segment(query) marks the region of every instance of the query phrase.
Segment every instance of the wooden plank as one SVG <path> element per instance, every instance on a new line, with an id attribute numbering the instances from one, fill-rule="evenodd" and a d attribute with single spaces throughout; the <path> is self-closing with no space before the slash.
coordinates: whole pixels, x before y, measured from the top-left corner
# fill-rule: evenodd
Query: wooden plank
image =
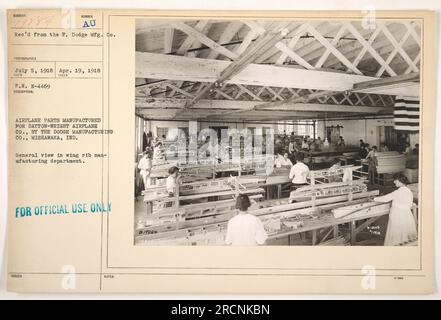
<path id="1" fill-rule="evenodd" d="M 238 56 L 237 54 L 227 49 L 221 45 L 212 40 L 202 33 L 184 23 L 175 23 L 174 22 L 173 27 L 182 31 L 204 44 L 213 50 L 216 51 L 232 60 L 234 60 L 239 57 Z"/>
<path id="2" fill-rule="evenodd" d="M 300 56 L 291 49 L 292 48 L 294 47 L 302 32 L 306 29 L 306 25 L 298 28 L 298 35 L 294 37 L 290 43 L 292 47 L 288 47 L 284 42 L 278 41 L 275 43 L 275 47 L 280 50 L 284 54 L 288 56 L 299 64 L 307 69 L 315 69 L 311 65 Z M 252 21 L 251 20 L 248 24 L 256 33 L 263 34 L 266 30 L 260 26 Z"/>
<path id="3" fill-rule="evenodd" d="M 164 54 L 167 54 L 172 52 L 173 47 L 174 29 L 172 28 L 168 28 L 164 29 L 164 51 L 163 49 Z"/>
<path id="4" fill-rule="evenodd" d="M 276 99 L 280 99 L 278 100 L 284 101 L 285 99 L 276 92 L 270 87 L 266 87 L 266 91 L 267 89 L 272 95 L 273 93 L 274 98 L 273 96 L 273 100 Z"/>
<path id="5" fill-rule="evenodd" d="M 198 216 L 203 219 L 186 225 L 189 226 L 207 225 L 205 218 L 210 217 L 211 221 L 207 224 L 217 224 L 227 222 L 231 217 L 235 215 L 235 212 L 227 209 L 234 205 L 234 200 L 224 200 L 222 201 L 209 202 L 201 204 L 184 205 L 179 208 L 169 208 L 162 210 L 155 214 L 153 218 L 166 221 L 177 221 L 172 217 L 178 217 L 180 220 L 188 218 L 192 220 L 197 220 L 197 211 L 205 211 L 202 215 Z M 315 208 L 310 208 L 311 201 L 292 203 L 294 204 L 287 204 L 287 199 L 273 200 L 258 202 L 258 207 L 250 208 L 250 212 L 262 219 L 273 218 L 287 218 L 295 216 L 308 216 L 312 213 L 316 213 L 320 210 L 328 210 L 341 205 L 341 201 L 348 198 L 340 196 L 317 200 L 317 204 L 320 205 L 320 209 Z M 366 192 L 362 194 L 357 194 L 357 199 L 346 203 L 350 204 L 359 203 L 368 197 L 379 193 L 374 191 L 372 192 Z"/>
<path id="6" fill-rule="evenodd" d="M 396 76 L 397 74 L 388 66 L 384 60 L 372 46 L 372 45 L 367 42 L 361 35 L 357 29 L 349 22 L 345 23 L 348 29 L 352 34 L 372 56 L 381 66 L 385 66 L 386 71 L 388 72 L 390 76 Z"/>
<path id="7" fill-rule="evenodd" d="M 277 42 L 279 43 L 276 43 L 275 47 L 281 51 L 300 65 L 307 69 L 314 69 L 314 67 L 305 60 L 291 49 L 288 46 L 281 42 Z"/>
<path id="8" fill-rule="evenodd" d="M 236 85 L 244 92 L 246 93 L 253 98 L 259 101 L 262 101 L 262 99 L 249 89 L 247 87 L 240 84 Z"/>
<path id="9" fill-rule="evenodd" d="M 194 96 L 193 95 L 178 87 L 170 83 L 166 83 L 166 87 L 167 86 L 176 91 L 190 98 L 194 98 Z"/>
<path id="10" fill-rule="evenodd" d="M 376 27 L 373 33 L 377 34 L 372 38 L 373 34 L 371 29 L 358 28 L 357 30 L 363 39 L 368 38 L 367 42 L 370 43 L 372 48 L 381 56 L 382 56 L 393 50 L 393 46 L 391 45 L 389 40 L 382 34 L 380 29 Z M 348 44 L 340 46 L 339 49 L 349 60 L 353 61 L 353 65 L 358 65 L 358 62 L 365 61 L 362 59 L 356 63 L 356 59 L 361 52 L 360 50 L 368 49 L 359 41 L 355 42 L 350 41 Z M 331 57 L 324 65 L 325 68 L 334 68 L 341 63 L 337 58 Z M 402 33 L 402 23 L 394 23 L 390 28 L 391 32 L 398 35 Z M 370 59 L 371 55 L 365 58 Z M 364 55 L 359 58 L 364 58 Z M 373 42 L 369 42 L 370 39 Z"/>
<path id="11" fill-rule="evenodd" d="M 349 223 L 350 225 L 350 241 L 351 245 L 355 245 L 356 241 L 356 231 L 355 233 L 356 225 L 356 221 L 354 220 Z"/>
<path id="12" fill-rule="evenodd" d="M 211 84 L 205 88 L 191 101 L 190 105 L 195 103 L 199 100 L 203 98 L 207 93 L 211 91 L 216 84 L 221 84 L 236 75 L 240 72 L 247 66 L 251 63 L 260 55 L 270 46 L 284 37 L 282 32 L 276 33 L 272 32 L 262 34 L 259 38 L 254 44 L 250 46 L 249 50 L 236 59 L 233 63 L 229 65 L 222 71 L 220 75 L 213 84 Z M 283 26 L 287 24 L 287 21 L 276 26 Z"/>
<path id="13" fill-rule="evenodd" d="M 421 52 L 420 50 L 415 58 L 414 57 L 413 64 L 416 65 L 420 61 L 421 57 Z M 412 67 L 410 66 L 409 65 L 405 72 L 405 74 L 408 74 L 412 72 Z"/>
<path id="14" fill-rule="evenodd" d="M 222 243 L 226 230 L 226 223 L 235 213 L 225 214 L 221 217 L 212 218 L 212 223 L 207 223 L 200 225 L 191 222 L 189 226 L 184 229 L 178 230 L 169 229 L 172 231 L 157 233 L 153 233 L 147 232 L 143 234 L 143 231 L 138 232 L 138 239 L 151 240 L 159 240 L 162 244 L 166 244 L 170 239 L 174 239 L 174 244 L 186 244 L 182 241 L 187 237 L 192 238 L 190 242 L 195 242 L 198 234 L 201 240 L 206 241 L 213 235 L 208 234 L 213 232 L 219 239 Z M 305 216 L 305 224 L 297 229 L 293 229 L 288 231 L 281 231 L 270 235 L 269 239 L 284 237 L 303 232 L 318 230 L 325 228 L 330 228 L 337 225 L 368 218 L 378 215 L 383 215 L 383 213 L 373 214 L 367 215 L 366 217 L 362 216 L 351 219 L 336 219 L 330 218 L 327 214 L 317 219 L 307 219 L 312 214 L 317 214 L 317 209 L 307 208 L 308 209 L 292 210 L 285 212 L 274 213 L 273 211 L 268 211 L 264 214 L 258 214 L 253 211 L 253 214 L 257 215 L 263 222 L 275 219 L 284 219 L 299 216 Z M 320 209 L 324 211 L 339 205 L 339 203 L 333 203 L 329 205 L 321 206 Z M 366 196 L 358 200 L 347 202 L 350 204 L 363 202 Z M 267 208 L 277 210 L 280 206 L 276 208 Z M 301 203 L 297 203 L 299 206 Z M 200 220 L 208 221 L 203 219 Z"/>
<path id="15" fill-rule="evenodd" d="M 402 75 L 384 78 L 357 83 L 353 85 L 353 90 L 351 91 L 358 92 L 363 92 L 367 90 L 375 89 L 379 89 L 395 85 L 401 86 L 399 85 L 413 84 L 420 81 L 420 72 L 414 72 L 412 73 L 404 74 Z"/>
<path id="16" fill-rule="evenodd" d="M 377 71 L 376 76 L 380 78 L 385 70 L 386 65 L 390 65 L 391 62 L 398 52 L 398 47 L 401 47 L 406 42 L 409 37 L 411 33 L 412 32 L 408 29 L 407 31 L 400 40 L 397 47 L 394 47 L 394 49 L 389 55 L 385 62 L 385 65 L 381 66 L 379 70 Z M 413 64 L 413 61 L 409 66 L 412 68 Z"/>
<path id="17" fill-rule="evenodd" d="M 242 27 L 243 23 L 239 21 L 233 21 L 229 23 L 220 37 L 218 43 L 222 45 L 223 44 L 229 43 L 237 33 Z M 219 52 L 212 50 L 207 57 L 207 59 L 215 59 L 219 56 Z M 236 50 L 235 54 L 241 55 Z"/>
<path id="18" fill-rule="evenodd" d="M 193 43 L 195 43 L 195 39 L 193 37 L 189 36 L 187 36 L 187 37 L 183 42 L 177 51 L 177 54 L 180 55 L 185 55 L 190 48 L 192 47 Z M 195 29 L 196 30 L 200 32 L 203 32 L 204 28 L 208 25 L 208 20 L 202 19 L 204 20 L 201 20 L 196 24 Z"/>
<path id="19" fill-rule="evenodd" d="M 308 23 L 304 23 L 295 30 L 293 31 L 294 35 L 288 44 L 287 48 L 291 51 L 293 50 L 293 49 L 296 45 L 298 41 L 305 31 L 308 25 Z M 289 56 L 287 52 L 282 51 L 282 53 L 275 63 L 278 65 L 283 65 L 283 64 L 287 58 Z"/>
<path id="20" fill-rule="evenodd" d="M 331 51 L 328 47 L 326 50 L 319 59 L 314 67 L 316 69 L 321 68 L 328 57 L 330 55 Z M 344 34 L 346 30 L 345 26 L 343 25 L 339 30 L 333 39 L 332 38 L 331 45 L 334 47 L 336 47 L 340 39 Z M 355 63 L 354 66 L 356 66 Z"/>
<path id="21" fill-rule="evenodd" d="M 211 111 L 215 110 L 236 111 L 241 111 L 246 112 L 254 109 L 262 111 L 294 111 L 317 112 L 356 113 L 366 113 L 370 114 L 382 112 L 385 113 L 391 113 L 394 109 L 390 107 L 359 106 L 337 105 L 329 104 L 295 103 L 287 102 L 281 105 L 269 106 L 264 102 L 248 101 L 241 101 L 213 100 L 204 99 L 199 101 L 195 104 L 188 108 L 188 110 L 204 110 Z M 176 109 L 180 110 L 185 108 L 186 103 L 190 101 L 186 99 L 154 98 L 146 99 L 144 98 L 136 101 L 136 110 L 155 110 Z M 263 105 L 266 107 L 259 107 Z"/>
<path id="22" fill-rule="evenodd" d="M 372 45 L 375 40 L 379 34 L 380 34 L 381 30 L 380 28 L 376 28 L 374 32 L 372 34 L 367 42 L 368 45 L 367 46 L 363 46 L 361 51 L 360 52 L 356 57 L 353 62 L 354 65 L 357 66 L 365 55 L 368 50 L 369 47 L 372 47 Z"/>
<path id="23" fill-rule="evenodd" d="M 331 51 L 331 53 L 337 57 L 348 69 L 353 71 L 356 74 L 362 75 L 362 72 L 355 67 L 344 55 L 340 52 L 326 39 L 312 26 L 311 25 L 306 29 L 324 46 Z"/>
<path id="24" fill-rule="evenodd" d="M 372 80 L 376 80 L 378 78 L 350 74 L 338 72 L 329 72 L 267 65 L 249 64 L 241 71 L 226 82 L 235 84 L 278 87 L 310 89 L 319 90 L 343 91 L 352 89 L 353 85 L 357 83 Z M 136 52 L 136 65 L 135 76 L 139 78 L 162 79 L 167 79 L 181 81 L 201 82 L 212 83 L 218 80 L 219 76 L 232 62 L 220 60 L 214 60 L 186 57 L 143 52 Z"/>
<path id="25" fill-rule="evenodd" d="M 297 42 L 297 46 L 290 48 L 293 50 L 300 56 L 307 61 L 311 61 L 305 57 L 312 47 L 316 45 L 323 47 L 316 41 L 312 40 L 312 37 L 305 37 L 300 46 Z M 284 54 L 280 50 L 274 47 L 260 57 L 255 63 L 263 63 L 268 60 L 272 61 L 274 59 L 278 60 Z M 293 30 L 287 35 L 287 39 L 296 37 L 298 34 L 297 29 Z M 326 24 L 326 22 L 317 22 L 310 21 L 306 25 L 310 24 L 318 27 Z M 331 33 L 335 30 L 332 28 L 327 28 L 328 31 L 325 32 L 325 34 Z M 278 58 L 274 56 L 279 55 Z M 283 61 L 280 65 L 284 64 Z M 301 23 L 300 27 L 303 25 Z"/>
<path id="26" fill-rule="evenodd" d="M 290 104 L 294 104 L 299 102 L 303 102 L 305 103 L 313 99 L 317 99 L 321 97 L 326 97 L 338 94 L 341 92 L 333 91 L 320 91 L 318 92 L 313 92 L 307 95 L 299 96 L 300 97 L 295 97 L 281 101 L 271 102 L 264 103 L 260 105 L 256 105 L 255 110 L 266 109 L 266 108 L 280 106 Z"/>
<path id="27" fill-rule="evenodd" d="M 257 37 L 258 35 L 258 33 L 251 29 L 247 34 L 240 45 L 239 46 L 236 50 L 236 54 L 241 55 L 250 45 Z"/>
<path id="28" fill-rule="evenodd" d="M 400 54 L 409 66 L 411 66 L 414 72 L 419 72 L 419 69 L 415 66 L 413 62 L 408 55 L 401 46 L 396 40 L 387 27 L 384 23 L 379 23 L 379 27 L 381 28 L 383 32 L 389 40 L 393 45 L 395 49 L 397 49 Z"/>

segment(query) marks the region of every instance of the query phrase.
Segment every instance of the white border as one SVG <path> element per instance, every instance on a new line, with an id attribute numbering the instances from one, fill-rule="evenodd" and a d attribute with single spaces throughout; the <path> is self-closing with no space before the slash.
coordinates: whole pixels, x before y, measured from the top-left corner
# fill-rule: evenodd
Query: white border
<path id="1" fill-rule="evenodd" d="M 133 0 L 129 1 L 117 0 L 110 1 L 84 0 L 71 1 L 65 0 L 58 1 L 42 0 L 38 1 L 38 7 L 33 0 L 3 0 L 0 6 L 0 102 L 0 242 L 0 299 L 145 299 L 231 299 L 233 295 L 201 295 L 187 294 L 183 295 L 173 294 L 62 294 L 19 294 L 6 292 L 6 261 L 5 250 L 6 246 L 7 178 L 7 92 L 6 88 L 7 80 L 7 63 L 6 50 L 7 46 L 6 31 L 6 9 L 17 8 L 41 8 L 66 7 L 97 8 L 108 9 L 113 8 L 128 9 L 197 10 L 362 10 L 366 8 L 380 10 L 417 10 L 426 9 L 438 11 L 436 25 L 437 39 L 440 39 L 440 20 L 441 2 L 437 0 L 402 0 L 398 2 L 393 0 L 373 0 L 369 1 L 361 0 L 357 1 L 349 0 L 310 0 L 306 2 L 299 2 L 283 0 L 273 0 L 269 2 L 261 2 L 253 0 L 225 0 L 218 2 L 203 0 L 160 0 Z M 435 234 L 435 271 L 441 270 L 441 254 L 440 250 L 441 230 L 441 220 L 438 213 L 441 206 L 441 197 L 436 197 L 441 191 L 441 174 L 439 166 L 435 166 L 435 214 L 434 220 Z M 372 298 L 372 295 L 330 295 L 234 295 L 234 299 L 359 299 Z M 376 296 L 380 299 L 441 299 L 441 280 L 439 272 L 436 272 L 437 293 L 427 296 L 416 296 L 386 295 Z M 436 125 L 435 164 L 441 163 L 441 125 Z M 439 89 L 436 94 L 436 114 L 437 124 L 441 124 L 440 93 Z M 440 63 L 435 66 L 437 71 L 437 83 L 434 88 L 439 88 Z M 441 55 L 438 42 L 436 48 L 436 61 L 441 61 Z"/>

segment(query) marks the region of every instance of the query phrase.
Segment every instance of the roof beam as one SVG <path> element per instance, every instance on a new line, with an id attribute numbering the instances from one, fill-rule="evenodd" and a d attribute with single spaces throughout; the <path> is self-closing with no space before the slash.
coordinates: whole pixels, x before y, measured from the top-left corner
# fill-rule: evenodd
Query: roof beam
<path id="1" fill-rule="evenodd" d="M 358 40 L 352 43 L 352 47 L 350 47 L 348 43 L 346 46 L 342 46 L 340 51 L 350 60 L 353 61 L 354 65 L 362 65 L 371 60 L 376 60 L 371 54 L 366 55 L 367 47 L 363 46 Z M 362 36 L 367 39 L 367 43 L 371 44 L 372 48 L 382 57 L 385 56 L 393 50 L 393 47 L 390 42 L 381 32 L 380 28 L 376 28 L 372 34 L 366 34 L 365 32 L 359 31 Z M 341 63 L 338 59 L 334 57 L 330 57 L 324 65 L 325 68 L 333 68 L 338 67 Z M 393 28 L 399 30 L 394 32 L 394 36 L 400 36 L 404 33 L 399 28 Z M 358 56 L 362 53 L 363 51 L 363 56 Z"/>
<path id="2" fill-rule="evenodd" d="M 164 29 L 164 54 L 168 54 L 172 52 L 173 48 L 174 29 L 172 28 L 168 28 Z"/>
<path id="3" fill-rule="evenodd" d="M 249 50 L 245 52 L 241 55 L 232 63 L 225 67 L 222 71 L 219 77 L 213 83 L 202 90 L 190 103 L 193 104 L 207 95 L 207 93 L 213 91 L 215 86 L 222 85 L 222 83 L 230 79 L 239 73 L 270 47 L 282 39 L 287 34 L 282 31 L 278 30 L 288 25 L 288 21 L 274 26 L 274 30 L 269 31 L 262 34 L 257 41 L 250 46 Z"/>
<path id="4" fill-rule="evenodd" d="M 275 63 L 278 65 L 283 65 L 286 59 L 289 55 L 289 53 L 296 45 L 303 33 L 305 32 L 307 25 L 308 24 L 304 23 L 294 31 L 294 35 L 290 41 L 287 46 L 285 44 L 285 50 L 278 49 L 282 51 L 282 53 Z"/>
<path id="5" fill-rule="evenodd" d="M 354 84 L 352 91 L 357 92 L 372 93 L 381 94 L 398 95 L 415 96 L 415 97 L 419 96 L 420 87 L 419 83 L 420 79 L 420 72 L 415 72 L 413 73 L 405 74 L 403 75 L 385 78 Z"/>
<path id="6" fill-rule="evenodd" d="M 187 52 L 193 45 L 196 42 L 194 38 L 188 35 L 186 39 L 182 42 L 181 46 L 178 48 L 177 53 L 179 55 L 185 55 Z M 201 20 L 195 25 L 194 29 L 199 32 L 203 34 L 205 34 L 204 30 L 207 26 L 208 24 L 208 20 Z"/>
<path id="7" fill-rule="evenodd" d="M 396 76 L 396 75 L 395 71 L 390 68 L 386 63 L 384 60 L 372 46 L 372 44 L 369 44 L 352 24 L 351 22 L 347 22 L 345 25 L 351 33 L 362 45 L 382 67 L 383 65 L 385 69 L 389 74 L 391 76 Z"/>
<path id="8" fill-rule="evenodd" d="M 296 68 L 277 66 L 252 64 L 248 64 L 240 71 L 225 82 L 235 84 L 263 86 L 295 88 L 338 91 L 350 90 L 355 83 L 378 79 L 378 78 L 337 72 L 333 72 L 314 70 L 307 70 Z M 136 52 L 136 66 L 135 75 L 140 78 L 159 79 L 166 79 L 180 81 L 202 82 L 213 83 L 219 80 L 219 74 L 234 63 L 227 61 L 203 59 L 143 52 Z"/>
<path id="9" fill-rule="evenodd" d="M 206 36 L 206 35 L 184 23 L 176 23 L 172 26 L 177 29 L 178 29 L 192 37 L 213 50 L 216 51 L 232 60 L 234 60 L 238 58 L 237 54 L 227 49 Z"/>
<path id="10" fill-rule="evenodd" d="M 241 54 L 247 49 L 252 42 L 253 41 L 257 38 L 258 34 L 258 33 L 251 29 L 244 38 L 240 45 L 238 47 L 235 52 L 240 55 Z"/>
<path id="11" fill-rule="evenodd" d="M 261 109 L 274 107 L 303 102 L 305 103 L 313 99 L 318 99 L 322 97 L 326 97 L 331 95 L 335 95 L 341 92 L 335 91 L 320 91 L 318 92 L 313 92 L 309 94 L 291 98 L 286 100 L 271 102 L 264 103 L 260 105 L 256 105 L 253 110 L 259 110 Z"/>
<path id="12" fill-rule="evenodd" d="M 233 22 L 229 23 L 220 37 L 218 42 L 222 45 L 222 44 L 229 43 L 237 33 L 242 27 L 243 23 L 239 21 L 231 21 Z M 211 51 L 207 57 L 209 59 L 215 59 L 219 56 L 219 52 L 215 51 Z M 234 53 L 238 54 L 237 52 Z"/>
<path id="13" fill-rule="evenodd" d="M 136 109 L 158 110 L 171 109 L 185 109 L 192 110 L 196 115 L 201 109 L 212 110 L 219 110 L 245 112 L 253 110 L 256 105 L 265 104 L 260 102 L 252 101 L 210 100 L 206 99 L 198 101 L 197 103 L 187 108 L 188 99 L 181 99 L 141 98 L 136 101 Z M 350 106 L 346 105 L 319 104 L 305 103 L 285 103 L 284 105 L 276 106 L 272 106 L 258 109 L 261 111 L 297 111 L 316 112 L 367 113 L 390 112 L 394 109 L 390 107 Z"/>
<path id="14" fill-rule="evenodd" d="M 356 66 L 353 65 L 341 52 L 337 50 L 337 48 L 330 43 L 327 39 L 323 37 L 321 33 L 316 30 L 313 26 L 308 26 L 307 30 L 327 49 L 343 63 L 348 69 L 352 71 L 356 74 L 362 74 L 360 70 L 358 70 Z"/>

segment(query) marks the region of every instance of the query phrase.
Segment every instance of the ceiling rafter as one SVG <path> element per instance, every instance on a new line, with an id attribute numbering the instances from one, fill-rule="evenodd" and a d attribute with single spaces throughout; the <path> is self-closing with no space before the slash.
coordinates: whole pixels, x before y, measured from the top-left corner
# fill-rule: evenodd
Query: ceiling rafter
<path id="1" fill-rule="evenodd" d="M 217 43 L 199 31 L 182 22 L 173 24 L 174 28 L 178 29 L 192 37 L 208 47 L 213 50 L 223 55 L 232 60 L 239 58 L 237 54 L 229 50 L 223 46 Z"/>
<path id="2" fill-rule="evenodd" d="M 374 58 L 375 58 L 380 65 L 385 67 L 385 69 L 389 74 L 391 76 L 395 76 L 397 75 L 394 70 L 391 69 L 389 65 L 387 65 L 383 58 L 379 55 L 377 51 L 367 42 L 355 28 L 352 24 L 351 22 L 347 22 L 346 25 L 348 29 L 358 40 L 366 49 L 372 56 Z"/>
<path id="3" fill-rule="evenodd" d="M 243 23 L 240 21 L 232 21 L 227 25 L 219 39 L 218 43 L 221 44 L 229 43 L 237 33 L 243 26 Z M 216 59 L 219 55 L 220 53 L 216 51 L 212 50 L 207 57 L 207 59 Z M 234 52 L 237 56 L 241 55 L 236 52 Z"/>
<path id="4" fill-rule="evenodd" d="M 194 103 L 201 99 L 211 90 L 213 90 L 213 87 L 220 83 L 222 83 L 237 74 L 256 59 L 263 52 L 269 47 L 273 46 L 277 42 L 285 36 L 283 29 L 290 23 L 288 22 L 281 23 L 275 24 L 271 30 L 261 35 L 257 41 L 250 47 L 248 51 L 243 54 L 236 60 L 224 69 L 221 74 L 215 82 L 206 87 L 193 99 L 191 103 Z"/>
<path id="5" fill-rule="evenodd" d="M 317 31 L 313 26 L 309 25 L 307 29 L 321 44 L 331 51 L 331 53 L 335 56 L 350 70 L 356 74 L 362 75 L 362 72 L 356 67 L 334 46 Z"/>
<path id="6" fill-rule="evenodd" d="M 414 64 L 410 57 L 408 55 L 404 50 L 402 47 L 402 44 L 398 43 L 395 38 L 388 29 L 386 25 L 386 24 L 379 22 L 379 26 L 383 32 L 392 44 L 394 47 L 403 58 L 409 66 L 411 66 L 414 72 L 418 72 L 419 70 Z M 406 27 L 409 28 L 409 26 Z"/>
<path id="7" fill-rule="evenodd" d="M 168 62 L 160 64 L 161 58 L 147 55 L 140 70 L 136 69 L 136 77 L 146 80 L 136 80 L 136 99 L 150 99 L 159 97 L 185 100 L 187 109 L 207 97 L 215 101 L 254 102 L 255 106 L 248 112 L 267 112 L 268 117 L 272 115 L 268 108 L 289 106 L 309 103 L 356 108 L 370 106 L 391 107 L 394 102 L 394 97 L 402 86 L 412 86 L 401 91 L 415 95 L 419 81 L 362 86 L 357 86 L 372 81 L 392 78 L 399 82 L 398 75 L 409 75 L 413 77 L 419 72 L 421 57 L 421 40 L 418 22 L 410 21 L 387 23 L 377 20 L 377 28 L 373 30 L 363 29 L 359 22 L 344 21 L 337 23 L 323 22 L 285 21 L 290 30 L 273 43 L 268 35 L 266 44 L 261 44 L 261 53 L 250 53 L 274 27 L 271 21 L 236 20 L 212 24 L 212 20 L 185 22 L 171 21 L 152 32 L 156 42 L 162 42 L 162 47 L 152 46 L 152 52 L 167 54 Z M 137 32 L 141 37 L 136 43 L 142 46 L 148 31 Z M 195 58 L 200 52 L 203 59 L 178 60 L 173 57 Z M 234 119 L 236 110 L 227 114 Z M 181 110 L 176 110 L 176 116 L 182 115 Z M 217 116 L 224 113 L 212 110 Z M 137 69 L 138 65 L 138 53 L 145 50 L 137 51 Z M 208 34 L 211 24 L 214 29 Z"/>

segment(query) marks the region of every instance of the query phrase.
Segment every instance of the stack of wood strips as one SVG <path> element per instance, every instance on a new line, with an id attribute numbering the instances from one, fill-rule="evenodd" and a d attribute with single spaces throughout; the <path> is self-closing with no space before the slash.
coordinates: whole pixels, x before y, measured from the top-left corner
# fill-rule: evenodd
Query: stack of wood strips
<path id="1" fill-rule="evenodd" d="M 332 176 L 339 175 L 343 175 L 345 171 L 345 170 L 349 170 L 353 171 L 357 170 L 361 168 L 361 166 L 346 165 L 338 168 L 332 169 L 327 169 L 310 171 L 310 177 L 315 179 L 320 178 L 326 178 Z"/>
<path id="2" fill-rule="evenodd" d="M 347 218 L 353 218 L 358 216 L 377 215 L 382 212 L 388 213 L 390 209 L 390 203 L 367 202 L 363 203 L 357 204 L 336 208 L 332 210 L 334 218 L 338 219 Z"/>
<path id="3" fill-rule="evenodd" d="M 205 178 L 209 178 L 213 176 L 213 174 L 220 172 L 237 171 L 241 171 L 242 169 L 240 165 L 232 163 L 228 163 L 212 164 L 205 163 L 203 164 L 188 164 L 179 166 L 180 174 L 184 176 L 197 176 Z M 151 171 L 151 178 L 160 178 L 167 177 L 169 168 L 176 165 L 176 163 L 165 163 L 158 165 L 154 165 Z"/>
<path id="4" fill-rule="evenodd" d="M 346 195 L 350 193 L 367 192 L 367 187 L 362 179 L 348 182 L 342 182 L 330 183 L 319 185 L 311 186 L 307 186 L 299 188 L 291 192 L 289 199 L 299 201 L 299 199 L 305 199 L 313 197 L 328 197 L 340 195 Z"/>
<path id="5" fill-rule="evenodd" d="M 153 214 L 148 220 L 159 219 L 155 222 L 149 221 L 145 227 L 139 226 L 137 230 L 136 243 L 142 244 L 181 245 L 204 244 L 222 244 L 224 240 L 227 222 L 237 213 L 233 208 L 235 201 L 227 200 L 225 201 L 211 202 L 204 204 L 197 204 L 175 208 L 166 208 L 159 214 Z M 249 212 L 260 218 L 270 231 L 270 235 L 278 234 L 284 230 L 277 230 L 280 222 L 280 228 L 286 230 L 287 224 L 293 227 L 297 222 L 308 221 L 322 215 L 321 213 L 341 206 L 343 202 L 347 201 L 352 204 L 365 202 L 367 198 L 378 195 L 378 190 L 353 194 L 353 201 L 348 201 L 347 195 L 337 196 L 315 200 L 317 207 L 312 207 L 312 201 L 288 203 L 288 199 L 269 200 L 257 203 L 249 208 Z"/>
<path id="6" fill-rule="evenodd" d="M 377 173 L 382 174 L 391 174 L 404 171 L 406 162 L 406 156 L 395 151 L 391 151 L 389 152 L 380 152 L 375 156 L 374 161 L 376 168 Z"/>

